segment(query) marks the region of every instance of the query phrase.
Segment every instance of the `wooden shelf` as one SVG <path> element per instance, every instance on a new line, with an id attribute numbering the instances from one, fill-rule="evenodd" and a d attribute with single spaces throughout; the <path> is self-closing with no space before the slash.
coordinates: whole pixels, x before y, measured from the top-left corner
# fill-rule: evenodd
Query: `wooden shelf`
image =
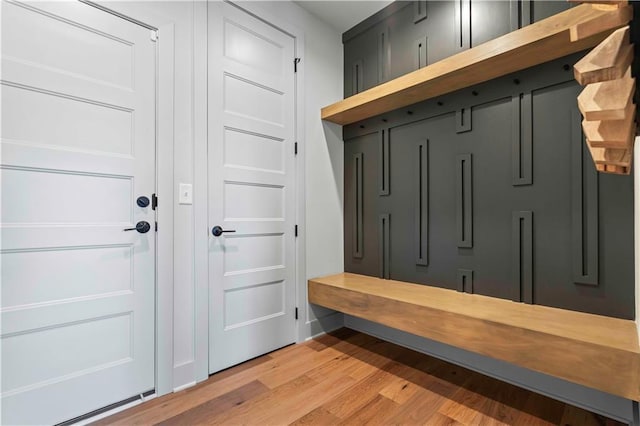
<path id="1" fill-rule="evenodd" d="M 640 400 L 640 352 L 637 329 L 633 321 L 516 302 L 444 289 L 348 273 L 308 280 L 309 302 L 473 352 L 636 401 Z"/>
<path id="2" fill-rule="evenodd" d="M 355 122 L 480 83 L 596 46 L 614 30 L 627 24 L 632 18 L 632 7 L 628 5 L 611 10 L 602 10 L 587 4 L 583 4 L 458 54 L 365 91 L 323 108 L 321 112 L 322 119 L 343 125 Z"/>

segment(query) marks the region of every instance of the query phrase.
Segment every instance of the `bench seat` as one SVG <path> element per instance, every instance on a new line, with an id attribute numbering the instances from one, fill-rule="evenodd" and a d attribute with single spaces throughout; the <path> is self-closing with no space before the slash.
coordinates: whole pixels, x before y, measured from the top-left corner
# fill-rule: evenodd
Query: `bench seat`
<path id="1" fill-rule="evenodd" d="M 343 273 L 308 280 L 309 302 L 472 352 L 511 363 L 529 369 L 635 401 L 640 401 L 640 350 L 636 325 L 633 321 L 517 302 L 445 289 L 349 273 Z"/>

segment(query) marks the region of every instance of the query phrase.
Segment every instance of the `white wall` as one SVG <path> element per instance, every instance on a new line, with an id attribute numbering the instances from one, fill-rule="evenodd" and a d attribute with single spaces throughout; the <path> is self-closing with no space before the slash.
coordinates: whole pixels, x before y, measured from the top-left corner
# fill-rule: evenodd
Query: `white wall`
<path id="1" fill-rule="evenodd" d="M 201 206 L 207 202 L 200 194 L 206 194 L 202 189 L 206 183 L 203 179 L 194 175 L 194 152 L 199 153 L 206 144 L 206 122 L 198 118 L 203 115 L 202 90 L 203 64 L 206 54 L 197 41 L 206 37 L 206 7 L 204 3 L 185 1 L 168 2 L 164 1 L 100 1 L 102 5 L 130 17 L 155 26 L 170 24 L 174 25 L 175 59 L 174 152 L 173 173 L 174 193 L 160 198 L 159 203 L 173 203 L 173 284 L 173 389 L 206 379 L 206 332 L 202 326 L 207 317 L 197 307 L 196 289 L 206 289 L 206 275 L 193 259 L 204 259 L 193 247 L 203 247 L 194 236 L 194 206 Z M 300 124 L 304 126 L 301 154 L 305 156 L 306 215 L 298 221 L 304 225 L 301 237 L 305 241 L 302 253 L 306 252 L 306 276 L 311 277 L 343 271 L 342 185 L 343 175 L 343 153 L 340 127 L 323 127 L 320 117 L 320 108 L 342 98 L 342 51 L 341 34 L 290 1 L 241 2 L 241 6 L 260 16 L 271 17 L 291 24 L 304 34 L 302 73 L 304 81 L 304 117 Z M 301 307 L 301 318 L 307 319 L 299 334 L 300 341 L 321 331 L 323 323 L 327 328 L 342 325 L 342 316 L 325 310 L 311 311 L 306 307 L 306 282 L 299 282 L 299 300 L 305 302 Z M 176 194 L 179 183 L 193 183 L 196 197 L 193 205 L 178 205 Z M 322 324 L 315 320 L 317 316 L 324 320 Z"/>

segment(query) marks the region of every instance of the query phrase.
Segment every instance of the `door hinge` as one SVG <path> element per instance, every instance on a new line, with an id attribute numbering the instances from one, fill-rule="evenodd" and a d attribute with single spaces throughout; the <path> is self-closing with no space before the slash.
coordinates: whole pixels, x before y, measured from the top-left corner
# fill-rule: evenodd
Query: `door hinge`
<path id="1" fill-rule="evenodd" d="M 294 155 L 297 155 L 298 153 L 298 142 L 295 142 L 294 145 Z"/>
<path id="2" fill-rule="evenodd" d="M 158 229 L 158 223 L 156 220 L 155 225 L 155 230 L 157 233 Z"/>
<path id="3" fill-rule="evenodd" d="M 296 307 L 295 310 L 295 319 L 298 320 L 299 316 L 298 311 L 298 307 Z"/>
<path id="4" fill-rule="evenodd" d="M 300 63 L 301 59 L 302 58 L 294 58 L 294 72 L 297 73 L 298 63 Z"/>
<path id="5" fill-rule="evenodd" d="M 298 237 L 298 225 L 295 225 L 295 237 Z"/>
<path id="6" fill-rule="evenodd" d="M 152 209 L 155 211 L 158 205 L 158 198 L 154 192 L 152 195 Z"/>
<path id="7" fill-rule="evenodd" d="M 156 42 L 158 39 L 158 31 L 156 30 L 150 30 L 150 39 L 152 42 Z"/>

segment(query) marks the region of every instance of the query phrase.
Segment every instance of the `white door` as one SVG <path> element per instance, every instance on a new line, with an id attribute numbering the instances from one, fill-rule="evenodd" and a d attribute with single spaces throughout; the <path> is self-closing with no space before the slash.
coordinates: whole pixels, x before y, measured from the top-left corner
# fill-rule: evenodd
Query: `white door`
<path id="1" fill-rule="evenodd" d="M 154 388 L 154 311 L 155 213 L 151 207 L 138 207 L 135 200 L 142 195 L 151 198 L 155 185 L 155 43 L 151 41 L 149 30 L 79 2 L 2 3 L 2 115 L 0 172 L 1 182 L 1 383 L 2 424 L 49 424 L 65 421 Z M 148 233 L 122 231 L 144 220 L 152 226 Z"/>
<path id="2" fill-rule="evenodd" d="M 294 342 L 295 338 L 295 236 L 294 73 L 294 38 L 227 3 L 209 2 L 209 50 L 209 226 L 210 337 L 209 360 L 210 372 L 214 372 Z M 217 226 L 228 232 L 215 237 L 211 230 Z"/>

